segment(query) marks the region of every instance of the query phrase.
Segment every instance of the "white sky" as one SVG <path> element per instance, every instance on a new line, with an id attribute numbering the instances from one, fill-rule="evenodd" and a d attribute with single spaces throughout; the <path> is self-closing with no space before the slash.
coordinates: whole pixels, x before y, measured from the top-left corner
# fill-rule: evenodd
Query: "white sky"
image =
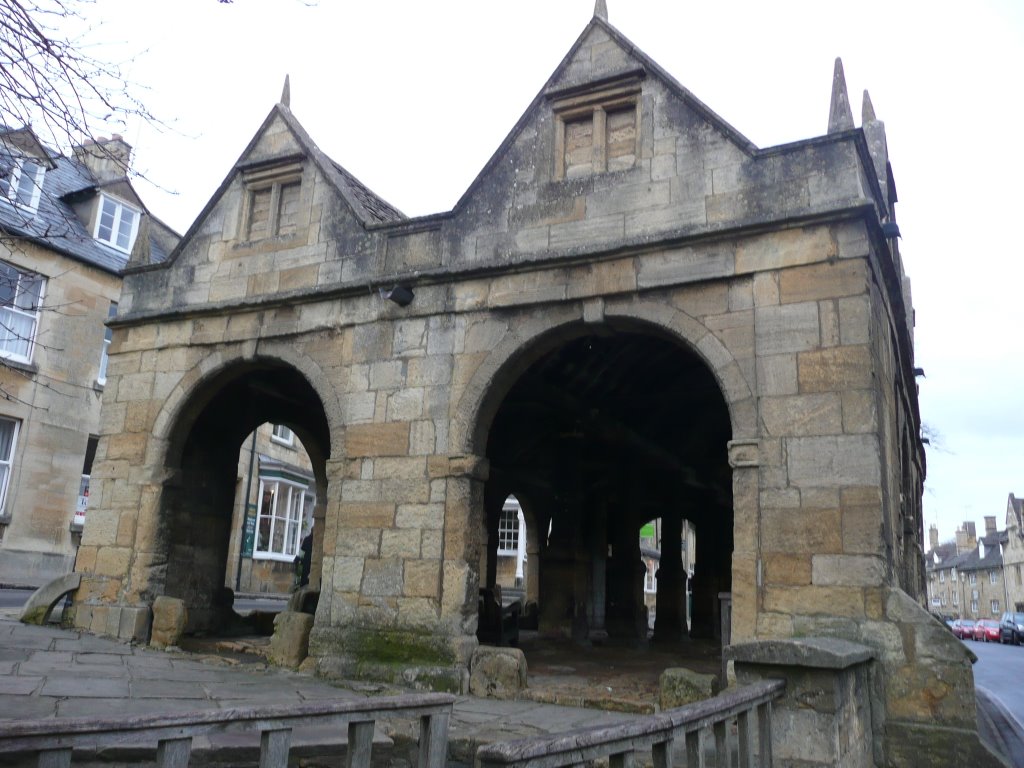
<path id="1" fill-rule="evenodd" d="M 1018 146 L 1024 118 L 1024 1 L 866 0 L 852 4 L 804 0 L 689 2 L 681 0 L 608 0 L 610 22 L 732 125 L 761 147 L 817 136 L 826 130 L 833 61 L 841 55 L 858 126 L 862 90 L 868 87 L 878 117 L 885 122 L 898 193 L 903 256 L 913 283 L 917 322 L 917 364 L 927 371 L 920 383 L 923 420 L 942 437 L 929 449 L 924 523 L 937 523 L 944 540 L 961 521 L 995 514 L 1002 528 L 1008 492 L 1024 495 L 1024 350 L 1020 339 L 1024 314 L 1024 255 L 1012 229 L 1021 218 L 1024 157 Z M 174 126 L 169 132 L 131 125 L 124 136 L 136 149 L 136 168 L 166 189 L 137 185 L 152 211 L 183 233 L 216 189 L 280 95 L 285 73 L 291 74 L 291 109 L 322 150 L 409 216 L 450 210 L 589 22 L 594 0 L 379 0 L 375 2 L 274 0 L 143 2 L 136 0 L 97 0 L 88 19 L 103 23 L 93 37 L 139 54 L 128 70 L 149 110 Z"/>

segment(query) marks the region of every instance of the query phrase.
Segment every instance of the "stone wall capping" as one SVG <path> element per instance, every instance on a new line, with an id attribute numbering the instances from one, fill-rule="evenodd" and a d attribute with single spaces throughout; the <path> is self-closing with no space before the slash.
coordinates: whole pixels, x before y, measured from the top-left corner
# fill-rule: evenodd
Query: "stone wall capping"
<path id="1" fill-rule="evenodd" d="M 775 666 L 794 666 L 840 670 L 875 659 L 876 651 L 867 646 L 843 639 L 824 637 L 807 637 L 782 640 L 763 640 L 731 645 L 724 649 L 723 654 L 726 659 L 741 663 Z"/>

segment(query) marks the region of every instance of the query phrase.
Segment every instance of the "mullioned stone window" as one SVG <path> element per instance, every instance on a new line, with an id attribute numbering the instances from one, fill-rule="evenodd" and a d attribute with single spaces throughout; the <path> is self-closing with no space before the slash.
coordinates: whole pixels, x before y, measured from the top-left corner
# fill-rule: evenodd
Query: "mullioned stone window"
<path id="1" fill-rule="evenodd" d="M 554 176 L 555 180 L 568 179 L 604 172 L 626 170 L 633 167 L 639 154 L 638 145 L 640 117 L 640 74 L 633 74 L 623 79 L 550 94 L 555 120 L 555 161 Z"/>
<path id="2" fill-rule="evenodd" d="M 302 170 L 301 162 L 293 162 L 288 164 L 250 170 L 243 173 L 243 182 L 245 186 L 245 198 L 241 231 L 244 240 L 251 241 L 297 234 L 297 216 L 301 192 Z"/>

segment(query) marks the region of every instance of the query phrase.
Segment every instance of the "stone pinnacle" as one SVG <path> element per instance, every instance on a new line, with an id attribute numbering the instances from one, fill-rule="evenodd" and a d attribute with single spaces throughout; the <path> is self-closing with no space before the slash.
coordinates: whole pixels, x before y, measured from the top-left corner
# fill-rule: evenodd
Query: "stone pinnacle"
<path id="1" fill-rule="evenodd" d="M 280 102 L 283 106 L 290 107 L 290 82 L 289 75 L 286 74 Z"/>
<path id="2" fill-rule="evenodd" d="M 868 90 L 866 88 L 863 93 L 862 108 L 862 125 L 877 120 Z"/>
<path id="3" fill-rule="evenodd" d="M 835 63 L 828 127 L 827 133 L 841 132 L 845 130 L 854 129 L 854 125 L 841 58 L 837 57 Z"/>
<path id="4" fill-rule="evenodd" d="M 596 0 L 594 14 L 594 16 L 608 22 L 608 13 L 606 0 Z"/>

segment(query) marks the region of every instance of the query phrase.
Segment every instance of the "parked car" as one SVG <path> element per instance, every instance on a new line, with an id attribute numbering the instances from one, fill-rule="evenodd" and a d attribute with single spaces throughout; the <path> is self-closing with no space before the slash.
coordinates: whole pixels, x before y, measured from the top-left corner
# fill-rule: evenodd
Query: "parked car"
<path id="1" fill-rule="evenodd" d="M 958 619 L 954 621 L 952 629 L 954 635 L 962 640 L 973 639 L 973 632 L 975 621 L 968 619 Z"/>
<path id="2" fill-rule="evenodd" d="M 1001 643 L 1010 643 L 1018 646 L 1024 638 L 1024 613 L 1018 612 L 1005 612 L 1002 616 L 999 624 L 1000 630 L 1000 634 L 999 639 Z"/>
<path id="3" fill-rule="evenodd" d="M 998 642 L 1000 638 L 1000 623 L 993 619 L 981 619 L 975 624 L 973 636 L 976 641 L 993 642 Z"/>

